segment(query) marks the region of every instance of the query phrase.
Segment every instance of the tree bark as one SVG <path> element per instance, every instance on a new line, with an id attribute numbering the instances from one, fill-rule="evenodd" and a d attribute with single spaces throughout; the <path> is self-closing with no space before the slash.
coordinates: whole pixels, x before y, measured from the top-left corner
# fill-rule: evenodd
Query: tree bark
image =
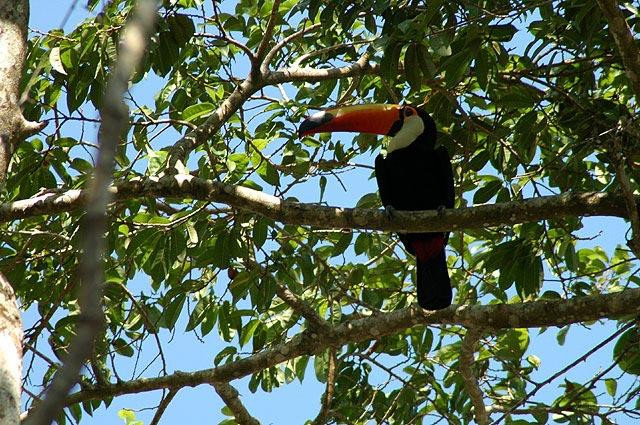
<path id="1" fill-rule="evenodd" d="M 27 51 L 27 39 L 29 8 L 29 0 L 0 0 L 0 118 L 0 169 L 0 183 L 5 182 L 11 157 L 18 142 L 42 129 L 44 125 L 40 123 L 29 122 L 23 117 L 20 106 L 20 82 L 22 78 L 24 62 Z"/>
<path id="2" fill-rule="evenodd" d="M 22 365 L 22 342 L 23 336 L 21 319 L 14 292 L 10 283 L 1 272 L 0 275 L 0 425 L 14 425 L 20 423 L 20 404 Z"/>
<path id="3" fill-rule="evenodd" d="M 20 94 L 20 84 L 27 47 L 27 28 L 29 13 L 29 0 L 0 0 L 0 187 L 4 184 L 12 154 L 19 141 L 42 128 L 42 124 L 27 122 L 22 115 L 19 102 Z M 21 318 L 12 285 L 4 275 L 0 272 L 0 425 L 14 425 L 20 423 L 20 408 L 22 361 L 22 341 L 23 335 Z"/>

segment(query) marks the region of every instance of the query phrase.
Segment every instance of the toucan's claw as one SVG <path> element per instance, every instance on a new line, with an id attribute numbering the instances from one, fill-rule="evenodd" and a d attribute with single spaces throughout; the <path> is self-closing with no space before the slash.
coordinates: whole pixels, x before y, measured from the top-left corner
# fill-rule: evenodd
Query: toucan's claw
<path id="1" fill-rule="evenodd" d="M 439 217 L 442 217 L 444 215 L 446 208 L 444 205 L 439 205 L 436 210 Z"/>
<path id="2" fill-rule="evenodd" d="M 396 209 L 391 205 L 387 205 L 384 207 L 385 213 L 385 215 L 390 222 L 395 216 Z"/>

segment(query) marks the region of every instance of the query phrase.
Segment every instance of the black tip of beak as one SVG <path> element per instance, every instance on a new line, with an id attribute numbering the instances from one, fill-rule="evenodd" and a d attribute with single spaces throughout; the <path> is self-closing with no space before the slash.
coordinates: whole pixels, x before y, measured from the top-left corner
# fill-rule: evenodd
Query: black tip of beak
<path id="1" fill-rule="evenodd" d="M 334 118 L 334 115 L 328 112 L 324 111 L 320 111 L 305 119 L 300 125 L 298 132 L 298 136 L 302 137 L 306 135 L 314 133 L 315 129 L 330 121 Z"/>

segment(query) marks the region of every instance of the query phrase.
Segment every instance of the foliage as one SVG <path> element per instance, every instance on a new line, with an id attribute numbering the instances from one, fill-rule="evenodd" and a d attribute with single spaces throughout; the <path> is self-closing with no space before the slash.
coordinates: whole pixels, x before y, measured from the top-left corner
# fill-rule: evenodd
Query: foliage
<path id="1" fill-rule="evenodd" d="M 423 105 L 437 122 L 440 141 L 453 156 L 458 207 L 569 192 L 617 191 L 614 140 L 625 140 L 625 157 L 632 164 L 638 141 L 637 103 L 605 20 L 596 3 L 579 1 L 383 1 L 283 0 L 275 15 L 273 41 L 291 36 L 269 65 L 271 70 L 304 67 L 325 69 L 354 63 L 367 53 L 371 65 L 348 77 L 331 79 L 293 78 L 257 90 L 176 168 L 199 177 L 252 188 L 292 200 L 375 208 L 380 206 L 371 178 L 373 158 L 384 142 L 366 136 L 297 138 L 296 125 L 307 114 L 330 104 L 404 101 Z M 96 346 L 82 387 L 119 382 L 118 367 L 146 347 L 163 346 L 171 334 L 187 332 L 197 339 L 223 341 L 213 366 L 226 365 L 273 347 L 312 325 L 307 314 L 281 296 L 286 289 L 331 326 L 359 317 L 402 309 L 414 302 L 415 267 L 393 234 L 373 231 L 328 230 L 277 222 L 241 209 L 185 198 L 158 199 L 150 194 L 112 206 L 104 296 L 107 325 Z M 205 127 L 220 106 L 251 72 L 247 50 L 255 51 L 263 40 L 274 1 L 204 2 L 200 0 L 164 0 L 151 46 L 130 87 L 130 125 L 117 150 L 116 183 L 166 173 L 172 146 L 192 129 Z M 1 201 L 28 199 L 44 190 L 84 188 L 93 166 L 96 115 L 118 46 L 118 38 L 134 1 L 90 1 L 88 18 L 69 31 L 31 33 L 24 86 L 29 98 L 24 110 L 27 120 L 50 120 L 45 132 L 18 145 Z M 295 380 L 335 381 L 328 419 L 337 423 L 412 423 L 443 418 L 451 424 L 472 422 L 472 404 L 458 369 L 463 326 L 412 327 L 374 341 L 349 343 L 337 348 L 335 377 L 329 378 L 329 349 L 315 356 L 303 355 L 252 374 L 248 386 L 251 392 L 272 390 Z M 637 265 L 621 231 L 616 234 L 617 248 L 584 238 L 600 230 L 585 229 L 582 217 L 452 232 L 447 255 L 457 304 L 517 303 L 615 292 L 638 286 Z M 614 367 L 590 380 L 546 382 L 546 397 L 528 397 L 539 378 L 540 359 L 530 347 L 539 335 L 528 329 L 495 330 L 481 339 L 474 367 L 494 420 L 513 407 L 506 423 L 545 423 L 550 414 L 556 422 L 576 424 L 618 420 L 633 410 L 640 388 L 629 376 L 640 373 L 637 326 L 618 336 L 610 359 Z M 28 388 L 47 386 L 73 336 L 78 314 L 74 273 L 79 260 L 78 235 L 81 211 L 35 216 L 1 225 L 0 268 L 14 285 L 24 308 L 36 310 L 40 319 L 25 335 L 27 357 L 46 346 L 55 354 L 39 382 L 28 375 Z M 68 406 L 75 421 L 112 401 L 109 397 Z M 634 34 L 640 32 L 640 14 L 629 4 L 623 11 Z M 608 323 L 611 333 L 633 319 L 622 317 Z M 570 326 L 558 330 L 559 351 Z M 162 359 L 154 359 L 156 371 L 168 373 Z M 596 341 L 585 345 L 575 357 L 583 355 Z M 636 189 L 638 176 L 631 170 L 631 183 Z M 297 37 L 293 33 L 320 23 Z M 122 410 L 128 424 L 136 418 Z"/>

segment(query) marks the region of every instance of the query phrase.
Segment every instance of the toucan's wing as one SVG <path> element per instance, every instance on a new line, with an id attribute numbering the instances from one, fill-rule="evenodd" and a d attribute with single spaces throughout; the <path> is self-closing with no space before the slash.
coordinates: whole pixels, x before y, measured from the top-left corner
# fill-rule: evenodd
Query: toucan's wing
<path id="1" fill-rule="evenodd" d="M 389 178 L 386 172 L 386 168 L 385 159 L 380 153 L 375 160 L 375 168 L 376 178 L 379 190 L 379 194 L 383 205 L 386 206 L 391 203 L 391 194 L 388 186 Z"/>
<path id="2" fill-rule="evenodd" d="M 444 206 L 447 208 L 453 208 L 455 203 L 455 194 L 453 173 L 451 161 L 447 149 L 441 146 L 434 151 L 439 160 L 437 162 L 440 167 L 440 172 L 439 174 L 442 178 L 444 201 Z"/>

